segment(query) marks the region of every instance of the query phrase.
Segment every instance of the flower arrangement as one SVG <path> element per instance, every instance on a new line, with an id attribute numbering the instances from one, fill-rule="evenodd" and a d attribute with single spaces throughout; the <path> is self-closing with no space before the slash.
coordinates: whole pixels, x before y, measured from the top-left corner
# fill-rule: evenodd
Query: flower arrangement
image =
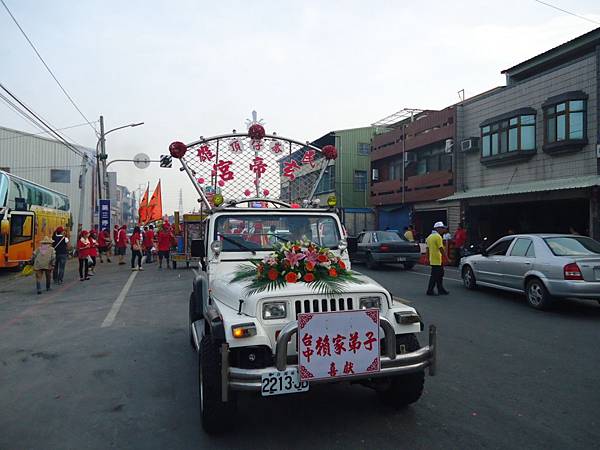
<path id="1" fill-rule="evenodd" d="M 353 271 L 348 270 L 343 260 L 335 255 L 328 249 L 307 241 L 297 241 L 277 244 L 276 250 L 262 260 L 255 260 L 245 265 L 239 266 L 238 270 L 234 276 L 232 282 L 248 281 L 247 294 L 251 294 L 283 288 L 288 284 L 303 282 L 320 294 L 336 294 L 343 291 L 344 284 L 351 282 L 362 284 L 362 282 Z"/>

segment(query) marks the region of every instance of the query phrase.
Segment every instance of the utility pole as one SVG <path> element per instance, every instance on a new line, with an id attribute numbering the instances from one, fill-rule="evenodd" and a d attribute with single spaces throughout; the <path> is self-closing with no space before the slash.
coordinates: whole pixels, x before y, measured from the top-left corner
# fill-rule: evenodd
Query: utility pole
<path id="1" fill-rule="evenodd" d="M 107 156 L 106 154 L 105 143 L 104 120 L 102 114 L 100 117 L 100 139 L 99 137 L 100 145 L 100 159 L 102 171 L 101 179 L 102 183 L 100 189 L 100 198 L 109 198 L 108 185 L 108 180 L 106 168 L 106 162 Z M 103 191 L 104 197 L 102 194 Z"/>
<path id="2" fill-rule="evenodd" d="M 80 169 L 79 182 L 80 195 L 79 202 L 77 234 L 77 236 L 82 229 L 83 211 L 84 211 L 85 197 L 86 176 L 87 170 L 87 162 L 88 158 L 85 152 L 82 157 L 81 170 Z"/>
<path id="3" fill-rule="evenodd" d="M 179 206 L 178 204 L 179 211 L 182 215 L 183 213 L 183 198 L 182 189 L 180 189 L 179 192 Z"/>

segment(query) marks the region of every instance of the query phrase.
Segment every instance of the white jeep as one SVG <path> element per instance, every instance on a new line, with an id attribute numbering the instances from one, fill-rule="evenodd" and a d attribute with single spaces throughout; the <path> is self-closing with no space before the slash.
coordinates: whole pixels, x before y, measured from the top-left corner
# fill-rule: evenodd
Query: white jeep
<path id="1" fill-rule="evenodd" d="M 237 393 L 252 390 L 265 396 L 307 391 L 312 383 L 352 381 L 374 388 L 385 403 L 398 407 L 418 401 L 422 393 L 426 368 L 432 376 L 435 371 L 436 333 L 434 325 L 429 327 L 429 346 L 421 347 L 416 336 L 424 326 L 415 309 L 395 300 L 388 290 L 367 277 L 351 271 L 344 230 L 335 208 L 335 198 L 327 198 L 328 208 L 321 208 L 316 193 L 338 154 L 331 143 L 320 148 L 313 144 L 266 133 L 255 114 L 247 133 L 231 133 L 198 140 L 189 144 L 174 141 L 169 148 L 171 155 L 181 161 L 181 169 L 189 178 L 198 195 L 204 220 L 202 240 L 191 242 L 192 256 L 200 256 L 200 272 L 194 281 L 189 303 L 190 342 L 199 354 L 199 387 L 202 424 L 207 433 L 226 429 L 234 412 Z"/>
<path id="2" fill-rule="evenodd" d="M 207 433 L 221 431 L 234 411 L 238 391 L 261 392 L 263 396 L 307 390 L 310 383 L 344 381 L 357 381 L 375 389 L 384 403 L 399 407 L 417 401 L 423 392 L 425 368 L 433 375 L 435 368 L 435 327 L 429 327 L 429 346 L 421 347 L 415 335 L 423 330 L 423 323 L 415 309 L 395 300 L 389 292 L 370 278 L 358 274 L 359 282 L 347 282 L 342 293 L 335 295 L 319 295 L 305 283 L 288 284 L 283 288 L 248 295 L 245 283 L 231 281 L 241 263 L 263 258 L 271 253 L 275 242 L 300 240 L 298 223 L 304 222 L 313 242 L 326 246 L 350 268 L 350 263 L 343 238 L 341 224 L 336 212 L 323 209 L 264 208 L 260 209 L 230 206 L 212 211 L 205 222 L 204 241 L 200 253 L 203 258 L 203 269 L 196 278 L 189 303 L 190 341 L 199 354 L 199 387 L 202 424 Z M 378 308 L 381 342 L 380 370 L 376 373 L 352 375 L 339 379 L 333 377 L 308 382 L 299 380 L 296 336 L 298 328 L 297 318 L 300 313 L 350 311 L 367 308 Z"/>

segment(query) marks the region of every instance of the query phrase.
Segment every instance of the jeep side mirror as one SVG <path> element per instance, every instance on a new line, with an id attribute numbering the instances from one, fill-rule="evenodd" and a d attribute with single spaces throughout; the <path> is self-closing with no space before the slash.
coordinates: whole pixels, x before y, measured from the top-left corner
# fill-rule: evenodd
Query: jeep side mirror
<path id="1" fill-rule="evenodd" d="M 206 256 L 205 254 L 204 241 L 201 239 L 194 239 L 191 243 L 191 256 L 194 257 L 204 258 Z"/>

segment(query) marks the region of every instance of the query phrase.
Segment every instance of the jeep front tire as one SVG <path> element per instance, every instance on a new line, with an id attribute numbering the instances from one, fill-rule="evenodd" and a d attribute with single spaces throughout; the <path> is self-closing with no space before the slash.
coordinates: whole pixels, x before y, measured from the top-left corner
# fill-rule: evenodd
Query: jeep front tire
<path id="1" fill-rule="evenodd" d="M 199 394 L 201 419 L 203 428 L 207 433 L 211 434 L 223 432 L 229 426 L 232 416 L 235 411 L 235 398 L 230 397 L 228 402 L 223 402 L 221 397 L 222 393 L 221 370 L 221 354 L 220 345 L 214 342 L 212 338 L 208 335 L 203 335 L 200 345 L 199 370 Z"/>
<path id="2" fill-rule="evenodd" d="M 397 408 L 402 408 L 419 400 L 423 391 L 425 374 L 423 370 L 417 372 L 391 377 L 387 381 L 386 387 L 377 391 L 380 399 L 385 405 Z M 413 352 L 419 349 L 420 345 L 415 334 L 396 335 L 397 354 Z"/>

